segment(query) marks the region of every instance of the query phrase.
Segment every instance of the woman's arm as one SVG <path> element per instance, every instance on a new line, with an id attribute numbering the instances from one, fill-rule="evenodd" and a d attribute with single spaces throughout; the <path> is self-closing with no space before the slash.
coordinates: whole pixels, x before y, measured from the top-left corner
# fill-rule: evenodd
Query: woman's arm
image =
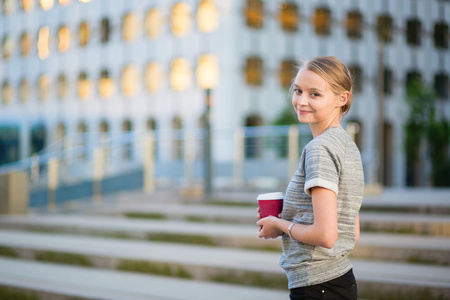
<path id="1" fill-rule="evenodd" d="M 356 217 L 355 224 L 355 240 L 356 238 L 355 244 L 355 248 L 359 240 L 360 234 L 360 227 L 359 212 Z"/>
<path id="2" fill-rule="evenodd" d="M 315 187 L 311 189 L 311 193 L 314 217 L 314 223 L 310 225 L 296 224 L 291 229 L 291 236 L 296 239 L 302 242 L 327 248 L 333 248 L 338 236 L 337 213 L 337 198 L 335 193 L 327 189 L 319 187 Z M 266 238 L 275 238 L 283 233 L 288 233 L 288 227 L 293 222 L 273 217 L 270 217 L 259 220 L 257 224 L 258 226 L 262 226 L 259 236 Z"/>

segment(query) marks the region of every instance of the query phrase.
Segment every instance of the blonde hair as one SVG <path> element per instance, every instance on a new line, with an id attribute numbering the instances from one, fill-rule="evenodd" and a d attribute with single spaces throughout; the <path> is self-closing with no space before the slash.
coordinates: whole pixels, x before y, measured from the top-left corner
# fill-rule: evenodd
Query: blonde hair
<path id="1" fill-rule="evenodd" d="M 321 56 L 305 61 L 302 66 L 300 66 L 299 70 L 303 69 L 312 71 L 318 75 L 328 83 L 329 83 L 333 91 L 336 95 L 340 95 L 343 91 L 348 91 L 350 95 L 346 104 L 341 107 L 341 112 L 343 115 L 347 114 L 351 106 L 352 101 L 353 81 L 352 76 L 349 71 L 347 67 L 341 61 L 335 57 L 331 56 Z"/>

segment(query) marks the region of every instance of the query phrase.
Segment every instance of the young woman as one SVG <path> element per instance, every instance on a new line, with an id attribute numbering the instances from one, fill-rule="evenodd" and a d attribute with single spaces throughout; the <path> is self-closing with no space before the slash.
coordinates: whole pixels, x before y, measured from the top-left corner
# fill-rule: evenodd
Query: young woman
<path id="1" fill-rule="evenodd" d="M 359 238 L 359 210 L 362 202 L 364 190 L 364 179 L 360 154 L 356 145 L 340 124 L 341 117 L 349 111 L 352 99 L 352 78 L 346 66 L 335 57 L 318 57 L 304 63 L 293 81 L 292 103 L 300 122 L 309 124 L 313 138 L 303 149 L 298 169 L 287 187 L 281 218 L 271 217 L 260 219 L 257 223 L 260 228 L 259 236 L 263 238 L 276 238 L 282 235 L 283 253 L 279 263 L 286 271 L 291 300 L 304 299 L 357 299 L 357 291 L 356 282 L 352 272 L 352 266 L 348 258 L 349 251 L 354 248 Z"/>

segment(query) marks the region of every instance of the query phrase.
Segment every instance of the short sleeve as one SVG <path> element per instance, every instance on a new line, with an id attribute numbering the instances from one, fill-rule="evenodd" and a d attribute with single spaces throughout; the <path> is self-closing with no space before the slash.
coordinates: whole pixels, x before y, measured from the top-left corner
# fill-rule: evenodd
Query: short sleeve
<path id="1" fill-rule="evenodd" d="M 321 144 L 314 144 L 306 150 L 305 169 L 305 192 L 309 195 L 311 195 L 311 188 L 316 187 L 322 187 L 335 192 L 336 196 L 338 195 L 339 177 L 341 164 L 338 156 L 327 147 Z"/>

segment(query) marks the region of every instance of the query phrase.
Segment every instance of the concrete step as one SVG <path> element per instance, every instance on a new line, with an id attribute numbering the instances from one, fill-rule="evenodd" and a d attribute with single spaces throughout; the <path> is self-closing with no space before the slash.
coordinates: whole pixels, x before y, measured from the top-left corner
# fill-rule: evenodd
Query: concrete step
<path id="1" fill-rule="evenodd" d="M 147 202 L 140 203 L 122 203 L 105 207 L 89 209 L 88 213 L 94 215 L 125 216 L 131 218 L 180 220 L 198 222 L 232 223 L 247 224 L 255 224 L 257 220 L 256 217 L 256 204 L 254 207 L 242 206 L 227 206 L 196 204 L 190 205 L 168 204 L 155 204 Z M 405 213 L 379 212 L 370 212 L 362 211 L 360 214 L 361 230 L 366 231 L 428 235 L 446 237 L 450 237 L 450 215 L 417 214 Z"/>
<path id="2" fill-rule="evenodd" d="M 70 235 L 64 234 L 48 234 L 9 230 L 0 230 L 0 249 L 3 255 L 32 260 L 40 260 L 83 265 L 104 269 L 139 272 L 208 281 L 224 282 L 282 289 L 286 288 L 286 278 L 284 272 L 278 265 L 280 254 L 268 252 L 167 243 L 160 243 L 141 241 Z M 354 271 L 358 281 L 360 297 L 371 299 L 440 299 L 450 297 L 450 267 L 389 262 L 369 261 L 353 259 Z"/>
<path id="3" fill-rule="evenodd" d="M 62 300 L 75 299 L 118 300 L 168 300 L 172 299 L 187 300 L 206 300 L 215 299 L 220 300 L 287 299 L 289 291 L 225 284 L 141 274 L 100 269 L 86 268 L 58 264 L 19 260 L 15 259 L 0 258 L 0 299 L 8 299 L 2 295 L 12 296 L 25 295 L 42 299 Z"/>
<path id="4" fill-rule="evenodd" d="M 257 229 L 256 225 L 234 224 L 200 223 L 163 220 L 137 220 L 118 217 L 67 215 L 31 215 L 29 216 L 0 216 L 0 228 L 47 232 L 79 234 L 98 236 L 180 243 L 261 250 L 273 250 L 279 252 L 281 248 L 281 239 L 269 240 L 257 238 Z M 358 245 L 351 253 L 351 257 L 389 261 L 425 263 L 431 264 L 450 265 L 450 238 L 390 234 L 363 232 Z"/>

